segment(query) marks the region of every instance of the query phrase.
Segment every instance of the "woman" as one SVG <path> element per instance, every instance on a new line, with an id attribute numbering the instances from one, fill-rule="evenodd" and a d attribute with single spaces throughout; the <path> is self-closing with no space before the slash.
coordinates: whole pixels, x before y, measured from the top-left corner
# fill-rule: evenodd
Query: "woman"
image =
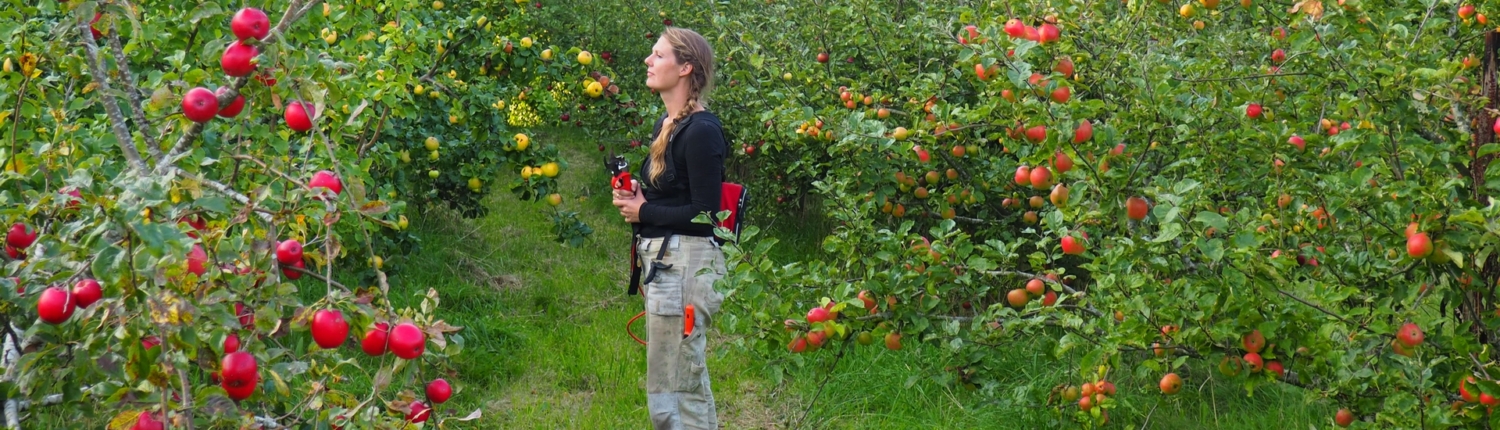
<path id="1" fill-rule="evenodd" d="M 644 285 L 648 335 L 647 384 L 648 409 L 655 429 L 718 429 L 718 422 L 705 361 L 706 331 L 724 299 L 712 286 L 725 274 L 724 256 L 714 239 L 713 225 L 692 222 L 699 213 L 714 213 L 719 206 L 727 145 L 719 118 L 706 110 L 707 96 L 713 85 L 713 53 L 707 41 L 693 30 L 667 27 L 646 59 L 648 87 L 659 93 L 667 113 L 657 122 L 649 157 L 642 163 L 634 191 L 615 190 L 614 204 L 636 233 L 637 266 L 645 271 Z"/>

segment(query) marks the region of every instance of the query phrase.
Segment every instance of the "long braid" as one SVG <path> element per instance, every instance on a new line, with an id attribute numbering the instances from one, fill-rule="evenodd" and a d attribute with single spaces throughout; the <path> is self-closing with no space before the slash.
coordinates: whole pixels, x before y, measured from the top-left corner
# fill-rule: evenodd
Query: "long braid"
<path id="1" fill-rule="evenodd" d="M 665 159 L 671 135 L 677 126 L 683 122 L 699 105 L 697 88 L 692 91 L 683 110 L 668 123 L 664 125 L 650 149 L 651 166 L 648 172 L 648 179 L 651 183 L 655 184 L 660 175 L 665 171 Z"/>

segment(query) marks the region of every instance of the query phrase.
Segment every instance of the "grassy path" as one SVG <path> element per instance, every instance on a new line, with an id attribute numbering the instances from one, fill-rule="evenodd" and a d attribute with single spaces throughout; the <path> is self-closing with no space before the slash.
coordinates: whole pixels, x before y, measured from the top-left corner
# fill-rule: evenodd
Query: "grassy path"
<path id="1" fill-rule="evenodd" d="M 548 204 L 518 201 L 503 191 L 489 197 L 490 215 L 465 221 L 440 209 L 413 219 L 423 248 L 403 261 L 395 301 L 412 300 L 416 291 L 435 286 L 442 294 L 442 314 L 450 323 L 464 327 L 467 350 L 451 364 L 459 390 L 447 413 L 463 413 L 480 407 L 486 416 L 472 428 L 597 429 L 649 428 L 644 393 L 644 349 L 624 334 L 624 323 L 642 308 L 641 297 L 624 295 L 629 232 L 611 205 L 595 145 L 564 129 L 535 134 L 537 141 L 559 145 L 570 166 L 563 177 L 564 209 L 573 211 L 596 232 L 585 246 L 573 249 L 553 242 Z M 944 373 L 926 374 L 920 369 L 944 367 L 934 346 L 910 341 L 900 353 L 874 347 L 853 348 L 838 365 L 802 428 L 852 429 L 1051 428 L 1076 426 L 1052 409 L 1036 402 L 1047 394 L 1003 389 L 991 397 L 937 383 Z M 1181 395 L 1162 401 L 1153 378 L 1121 376 L 1114 382 L 1137 409 L 1120 408 L 1112 413 L 1112 428 L 1124 423 L 1133 428 L 1257 429 L 1321 428 L 1331 424 L 1332 409 L 1304 398 L 1304 391 L 1271 387 L 1249 397 L 1233 383 L 1218 381 L 1203 385 L 1209 369 L 1199 369 Z M 719 347 L 727 336 L 711 336 L 709 365 L 724 429 L 783 429 L 800 419 L 832 363 L 834 353 L 817 354 L 814 369 L 795 373 L 782 387 L 774 387 L 748 358 Z M 1038 390 L 1066 381 L 1069 360 L 1054 360 L 1051 341 L 1016 342 L 984 365 L 1011 375 L 1006 382 L 1053 381 Z M 783 221 L 767 230 L 783 241 L 774 251 L 783 262 L 818 250 L 824 227 L 814 220 Z"/>
<path id="2" fill-rule="evenodd" d="M 641 428 L 648 425 L 644 391 L 645 349 L 627 336 L 623 325 L 643 307 L 641 297 L 624 295 L 630 232 L 610 203 L 606 179 L 592 145 L 565 131 L 537 132 L 537 141 L 559 144 L 570 166 L 562 177 L 565 210 L 573 210 L 596 231 L 585 246 L 571 249 L 553 241 L 547 203 L 520 202 L 507 192 L 497 192 L 486 201 L 492 212 L 480 219 L 462 220 L 440 209 L 412 219 L 423 248 L 405 260 L 398 280 L 414 289 L 437 288 L 442 294 L 442 314 L 450 323 L 465 327 L 466 351 L 452 363 L 461 392 L 455 396 L 454 413 L 482 407 L 485 417 L 477 427 L 557 429 Z M 709 363 L 722 419 L 728 428 L 771 428 L 778 415 L 768 410 L 769 388 L 753 377 L 746 359 L 714 354 Z M 644 335 L 643 321 L 637 321 L 636 335 Z M 405 292 L 393 300 L 415 299 Z"/>

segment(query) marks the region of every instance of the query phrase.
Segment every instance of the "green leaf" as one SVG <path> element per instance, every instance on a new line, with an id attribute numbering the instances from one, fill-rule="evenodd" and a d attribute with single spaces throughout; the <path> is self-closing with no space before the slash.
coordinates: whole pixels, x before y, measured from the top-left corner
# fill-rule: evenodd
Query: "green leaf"
<path id="1" fill-rule="evenodd" d="M 1226 222 L 1226 218 L 1216 213 L 1207 211 L 1201 211 L 1195 216 L 1194 221 L 1204 224 L 1209 227 L 1213 227 L 1219 231 L 1227 231 Z"/>

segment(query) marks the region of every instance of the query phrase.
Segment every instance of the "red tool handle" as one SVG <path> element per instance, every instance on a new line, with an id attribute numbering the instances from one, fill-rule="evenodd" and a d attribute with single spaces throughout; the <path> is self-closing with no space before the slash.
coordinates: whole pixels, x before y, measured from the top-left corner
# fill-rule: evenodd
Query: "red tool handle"
<path id="1" fill-rule="evenodd" d="M 688 304 L 685 306 L 684 319 L 684 330 L 683 334 L 684 338 L 690 336 L 695 324 L 695 309 L 693 304 Z"/>
<path id="2" fill-rule="evenodd" d="M 630 172 L 624 171 L 613 177 L 612 187 L 617 190 L 634 192 L 632 184 L 632 180 Z"/>

